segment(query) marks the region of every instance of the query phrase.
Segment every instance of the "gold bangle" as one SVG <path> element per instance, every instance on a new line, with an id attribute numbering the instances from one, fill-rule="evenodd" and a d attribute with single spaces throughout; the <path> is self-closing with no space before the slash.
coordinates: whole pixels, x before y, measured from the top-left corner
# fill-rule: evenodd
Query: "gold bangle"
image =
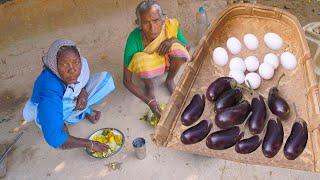
<path id="1" fill-rule="evenodd" d="M 90 139 L 91 147 L 91 151 L 93 151 L 93 143 Z"/>
<path id="2" fill-rule="evenodd" d="M 151 102 L 155 101 L 155 99 L 151 99 L 148 103 L 147 105 L 149 106 Z"/>

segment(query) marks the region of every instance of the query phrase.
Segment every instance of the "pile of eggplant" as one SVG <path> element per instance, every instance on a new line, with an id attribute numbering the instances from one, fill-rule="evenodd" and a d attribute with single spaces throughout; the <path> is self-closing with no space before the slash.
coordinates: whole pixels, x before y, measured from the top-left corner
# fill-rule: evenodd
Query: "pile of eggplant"
<path id="1" fill-rule="evenodd" d="M 248 154 L 253 152 L 259 148 L 262 143 L 262 152 L 266 158 L 270 158 L 274 157 L 282 147 L 284 136 L 284 132 L 282 122 L 286 120 L 290 117 L 290 107 L 286 100 L 282 97 L 278 88 L 282 75 L 279 79 L 277 85 L 269 90 L 267 102 L 265 102 L 264 97 L 259 94 L 252 95 L 251 103 L 243 98 L 244 89 L 241 85 L 237 84 L 235 80 L 229 77 L 220 77 L 211 83 L 207 90 L 206 95 L 202 95 L 198 94 L 194 95 L 190 103 L 183 112 L 181 118 L 181 123 L 185 126 L 191 126 L 180 135 L 181 142 L 186 145 L 198 143 L 206 138 L 206 146 L 211 149 L 216 150 L 224 150 L 234 146 L 237 153 L 244 154 Z M 302 153 L 306 146 L 308 139 L 308 133 L 307 124 L 303 119 L 298 116 L 295 104 L 293 104 L 295 110 L 296 118 L 292 127 L 291 132 L 285 144 L 283 149 L 285 157 L 289 160 L 294 160 Z M 210 120 L 203 120 L 196 124 L 204 112 L 206 97 L 209 102 L 214 104 L 215 117 L 214 121 L 216 125 L 220 129 L 214 132 L 209 135 L 213 125 Z M 251 134 L 249 138 L 243 139 L 246 126 Z"/>
<path id="2" fill-rule="evenodd" d="M 236 84 L 232 78 L 228 77 L 221 77 L 211 83 L 206 92 L 206 96 L 209 101 L 214 103 L 215 119 L 214 118 L 215 123 L 221 130 L 212 133 L 207 137 L 206 142 L 207 147 L 211 149 L 218 150 L 222 150 L 227 149 L 233 146 L 243 138 L 244 134 L 243 130 L 239 125 L 243 124 L 249 116 L 252 110 L 250 103 L 246 100 L 243 99 L 243 89 Z"/>

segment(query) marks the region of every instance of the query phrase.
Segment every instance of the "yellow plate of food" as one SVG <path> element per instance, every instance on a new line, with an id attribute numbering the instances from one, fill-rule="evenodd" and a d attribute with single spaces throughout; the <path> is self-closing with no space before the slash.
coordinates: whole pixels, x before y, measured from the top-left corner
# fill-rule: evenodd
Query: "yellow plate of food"
<path id="1" fill-rule="evenodd" d="M 96 141 L 106 144 L 110 147 L 109 148 L 107 151 L 103 152 L 92 152 L 90 149 L 86 148 L 86 152 L 92 157 L 101 159 L 103 158 L 107 158 L 119 152 L 122 148 L 124 144 L 124 139 L 125 141 L 124 135 L 120 130 L 113 128 L 104 128 L 98 130 L 91 135 L 90 134 L 89 140 Z"/>

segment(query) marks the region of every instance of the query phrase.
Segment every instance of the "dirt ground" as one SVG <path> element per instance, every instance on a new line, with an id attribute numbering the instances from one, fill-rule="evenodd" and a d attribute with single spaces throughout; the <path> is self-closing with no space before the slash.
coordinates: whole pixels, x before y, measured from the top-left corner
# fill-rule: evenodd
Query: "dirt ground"
<path id="1" fill-rule="evenodd" d="M 139 120 L 148 107 L 127 91 L 122 84 L 122 55 L 127 35 L 134 26 L 134 9 L 139 0 L 114 0 L 104 1 L 94 0 L 90 1 L 80 0 L 69 1 L 57 0 L 34 1 L 30 0 L 12 0 L 0 5 L 0 128 L 0 144 L 10 142 L 21 130 L 25 132 L 20 142 L 16 144 L 14 151 L 8 156 L 8 170 L 6 179 L 133 179 L 202 179 L 320 179 L 320 174 L 272 167 L 249 165 L 184 153 L 157 147 L 151 142 L 150 135 L 154 129 Z M 110 159 L 100 160 L 93 159 L 87 156 L 84 150 L 78 149 L 64 151 L 52 149 L 44 142 L 41 132 L 33 123 L 24 124 L 21 114 L 21 109 L 31 93 L 34 79 L 40 72 L 42 67 L 40 59 L 50 43 L 57 38 L 67 38 L 75 40 L 80 48 L 83 55 L 89 59 L 91 72 L 108 71 L 113 74 L 117 89 L 102 104 L 97 106 L 97 109 L 102 111 L 102 119 L 97 124 L 93 125 L 85 121 L 69 127 L 72 135 L 80 137 L 86 137 L 97 129 L 104 127 L 113 127 L 119 129 L 125 133 L 126 137 L 125 147 L 120 153 Z M 195 12 L 203 1 L 197 0 L 159 0 L 168 17 L 178 17 L 183 30 L 190 42 L 194 45 L 195 23 Z M 268 5 L 283 8 L 296 15 L 303 25 L 320 19 L 320 2 L 303 0 L 291 1 L 266 0 L 257 2 Z M 144 137 L 147 141 L 147 158 L 143 160 L 138 160 L 134 157 L 131 142 L 135 137 Z M 226 6 L 226 2 L 222 0 L 213 0 L 209 3 L 208 16 L 212 21 Z M 156 93 L 161 103 L 167 102 L 169 95 L 164 87 L 163 83 L 165 76 L 157 79 L 157 88 Z M 114 163 L 116 168 L 112 168 Z"/>
<path id="2" fill-rule="evenodd" d="M 281 1 L 275 0 L 258 0 L 257 2 L 265 5 L 272 6 L 284 9 L 295 15 L 297 17 L 301 24 L 303 26 L 311 22 L 319 21 L 320 17 L 320 1 L 318 0 L 279 0 Z"/>

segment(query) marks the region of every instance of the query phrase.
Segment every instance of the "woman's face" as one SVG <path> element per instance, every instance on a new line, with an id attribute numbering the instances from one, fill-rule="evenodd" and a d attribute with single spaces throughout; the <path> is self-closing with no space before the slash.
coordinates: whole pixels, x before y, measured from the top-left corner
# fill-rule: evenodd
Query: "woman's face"
<path id="1" fill-rule="evenodd" d="M 79 76 L 80 75 L 82 66 L 80 58 L 77 54 L 70 50 L 66 50 L 68 51 L 63 52 L 58 59 L 57 63 L 58 71 L 59 74 L 65 84 L 73 84 L 77 82 L 77 79 Z"/>
<path id="2" fill-rule="evenodd" d="M 159 11 L 155 8 L 153 7 L 148 10 L 142 13 L 141 16 L 141 26 L 143 33 L 147 39 L 151 41 L 158 37 L 162 29 L 162 20 Z"/>

